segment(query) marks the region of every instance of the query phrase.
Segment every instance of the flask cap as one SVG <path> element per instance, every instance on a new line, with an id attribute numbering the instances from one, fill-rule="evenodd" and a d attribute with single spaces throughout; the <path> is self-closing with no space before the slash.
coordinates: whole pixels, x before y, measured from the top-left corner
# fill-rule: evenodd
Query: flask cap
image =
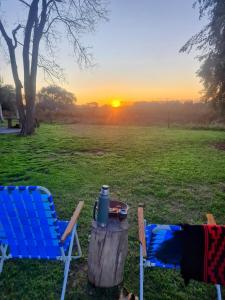
<path id="1" fill-rule="evenodd" d="M 101 194 L 106 195 L 110 194 L 109 193 L 109 186 L 107 185 L 103 185 L 101 189 Z"/>

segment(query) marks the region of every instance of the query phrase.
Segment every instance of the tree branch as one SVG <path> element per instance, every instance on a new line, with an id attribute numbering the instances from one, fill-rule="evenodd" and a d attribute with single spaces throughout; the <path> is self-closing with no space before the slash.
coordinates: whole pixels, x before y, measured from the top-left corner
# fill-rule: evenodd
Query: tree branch
<path id="1" fill-rule="evenodd" d="M 39 54 L 39 61 L 37 65 L 37 66 L 43 70 L 45 76 L 46 73 L 49 78 L 50 78 L 51 82 L 55 82 L 54 79 L 54 78 L 60 81 L 65 81 L 65 76 L 62 68 L 56 63 L 54 59 L 50 60 L 49 60 L 43 56 L 44 55 Z M 18 44 L 23 47 L 23 43 L 22 43 L 19 41 L 17 41 Z M 29 54 L 32 55 L 31 51 Z"/>
<path id="2" fill-rule="evenodd" d="M 18 44 L 17 40 L 16 35 L 18 31 L 18 30 L 22 28 L 23 27 L 19 24 L 12 32 L 13 37 L 14 41 L 14 46 L 13 44 L 14 50 L 17 46 L 17 42 Z"/>
<path id="3" fill-rule="evenodd" d="M 24 4 L 28 7 L 30 7 L 30 3 L 29 5 L 26 1 L 22 0 L 17 0 L 20 2 Z"/>
<path id="4" fill-rule="evenodd" d="M 22 85 L 19 78 L 17 66 L 15 53 L 15 49 L 13 45 L 12 39 L 7 34 L 3 24 L 2 23 L 0 19 L 0 31 L 2 34 L 7 44 L 9 52 L 10 59 L 11 65 L 12 73 L 16 87 L 18 87 L 22 88 Z"/>
<path id="5" fill-rule="evenodd" d="M 38 19 L 35 25 L 33 40 L 32 57 L 31 66 L 31 70 L 30 75 L 31 83 L 33 90 L 34 93 L 36 93 L 36 82 L 37 72 L 38 58 L 40 41 L 43 34 L 44 27 L 47 19 L 47 0 L 42 0 L 42 7 L 40 19 L 39 24 L 38 23 Z"/>
<path id="6" fill-rule="evenodd" d="M 62 2 L 62 0 L 50 0 L 47 2 L 47 6 L 48 6 L 55 1 L 56 2 Z"/>
<path id="7" fill-rule="evenodd" d="M 45 31 L 43 31 L 43 34 L 47 34 L 48 33 L 50 28 L 55 21 L 60 20 L 58 17 L 56 17 L 52 19 L 48 25 Z"/>
<path id="8" fill-rule="evenodd" d="M 2 23 L 0 19 L 0 30 L 8 46 L 9 46 L 11 42 L 12 45 L 12 40 L 11 39 L 6 32 L 6 31 L 3 24 Z"/>

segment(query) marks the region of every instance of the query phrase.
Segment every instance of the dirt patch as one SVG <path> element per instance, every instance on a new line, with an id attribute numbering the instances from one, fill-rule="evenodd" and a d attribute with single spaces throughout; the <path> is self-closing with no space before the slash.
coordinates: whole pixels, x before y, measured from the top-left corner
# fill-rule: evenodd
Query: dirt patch
<path id="1" fill-rule="evenodd" d="M 90 150 L 83 150 L 75 152 L 78 154 L 83 153 L 84 153 L 97 156 L 103 156 L 105 153 L 105 151 L 98 149 L 92 149 Z"/>
<path id="2" fill-rule="evenodd" d="M 216 149 L 223 151 L 225 151 L 225 142 L 220 142 L 222 143 L 215 143 L 214 146 Z"/>
<path id="3" fill-rule="evenodd" d="M 100 149 L 80 149 L 82 150 L 73 151 L 69 151 L 65 150 L 61 151 L 59 151 L 56 153 L 61 155 L 60 156 L 66 155 L 65 156 L 81 155 L 85 155 L 102 156 L 106 154 L 106 152 L 104 150 Z"/>
<path id="4" fill-rule="evenodd" d="M 7 185 L 15 185 L 20 182 L 25 182 L 29 180 L 30 180 L 31 177 L 29 176 L 23 175 L 17 174 L 19 175 L 6 175 L 4 176 L 4 180 L 0 182 L 2 183 L 0 184 Z"/>

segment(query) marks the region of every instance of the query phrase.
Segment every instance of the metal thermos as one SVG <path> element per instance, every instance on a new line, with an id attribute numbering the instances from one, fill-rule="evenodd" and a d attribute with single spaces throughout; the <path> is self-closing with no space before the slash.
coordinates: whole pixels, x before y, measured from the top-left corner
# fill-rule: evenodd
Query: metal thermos
<path id="1" fill-rule="evenodd" d="M 96 206 L 98 207 L 97 212 L 97 222 L 98 226 L 104 227 L 107 225 L 109 216 L 109 188 L 107 185 L 103 185 L 101 189 L 98 201 L 96 204 L 95 209 L 96 211 Z M 94 214 L 95 216 L 95 213 Z"/>

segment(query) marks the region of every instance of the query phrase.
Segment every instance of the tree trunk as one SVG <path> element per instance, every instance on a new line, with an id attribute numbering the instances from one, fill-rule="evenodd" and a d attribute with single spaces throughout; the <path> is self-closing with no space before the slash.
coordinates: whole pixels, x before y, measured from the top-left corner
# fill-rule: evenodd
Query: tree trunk
<path id="1" fill-rule="evenodd" d="M 21 135 L 23 135 L 24 131 L 25 121 L 26 117 L 25 116 L 25 112 L 23 103 L 22 92 L 22 86 L 20 82 L 16 84 L 16 101 L 17 109 L 19 116 L 19 121 L 21 128 Z"/>
<path id="2" fill-rule="evenodd" d="M 26 100 L 26 118 L 24 128 L 24 135 L 30 135 L 34 133 L 35 131 L 35 96 L 30 96 L 28 100 Z"/>
<path id="3" fill-rule="evenodd" d="M 98 227 L 96 222 L 93 220 L 92 226 L 91 239 L 89 244 L 88 259 L 88 276 L 89 280 L 94 286 L 107 288 L 119 285 L 123 279 L 124 265 L 128 250 L 128 224 L 127 220 L 120 222 L 116 220 L 110 220 L 109 224 L 104 228 Z"/>
<path id="4" fill-rule="evenodd" d="M 35 109 L 36 89 L 37 69 L 39 48 L 40 42 L 46 22 L 47 18 L 47 1 L 42 1 L 41 21 L 38 25 L 38 6 L 39 0 L 33 0 L 32 4 L 31 4 L 27 23 L 25 31 L 25 34 L 23 50 L 24 75 L 24 85 L 25 91 L 26 111 L 25 134 L 29 135 L 34 133 L 36 125 L 35 118 Z M 30 63 L 30 49 L 31 39 L 33 39 L 33 43 L 31 61 Z M 32 29 L 33 31 L 33 37 L 32 34 Z"/>
<path id="5" fill-rule="evenodd" d="M 25 29 L 24 41 L 23 50 L 23 56 L 24 78 L 24 87 L 26 107 L 26 117 L 23 130 L 23 135 L 29 135 L 35 133 L 35 103 L 36 89 L 33 89 L 33 81 L 35 80 L 36 85 L 36 76 L 35 79 L 32 75 L 30 60 L 30 46 L 32 38 L 32 32 L 34 25 L 36 28 L 36 24 L 38 17 L 38 6 L 39 0 L 33 0 L 30 6 L 29 13 Z M 35 30 L 34 32 L 33 40 L 35 40 Z M 31 55 L 33 58 L 33 50 Z M 37 51 L 38 53 L 38 48 Z"/>

